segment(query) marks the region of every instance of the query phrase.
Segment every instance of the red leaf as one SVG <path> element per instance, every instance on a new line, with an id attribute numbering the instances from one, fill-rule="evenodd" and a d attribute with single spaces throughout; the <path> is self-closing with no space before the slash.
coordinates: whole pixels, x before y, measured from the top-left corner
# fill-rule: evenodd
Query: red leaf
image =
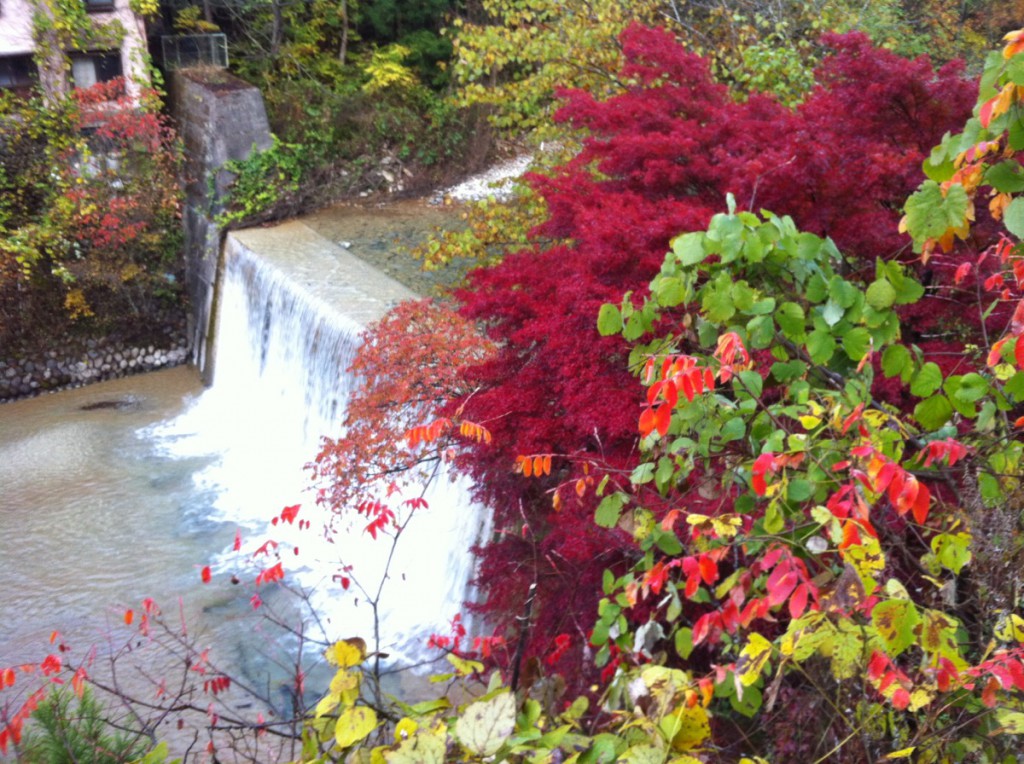
<path id="1" fill-rule="evenodd" d="M 1024 369 L 1024 335 L 1018 335 L 1014 350 L 1014 356 L 1015 362 L 1018 368 Z"/>
<path id="2" fill-rule="evenodd" d="M 868 678 L 876 681 L 882 676 L 889 664 L 889 660 L 885 654 L 878 650 L 874 650 L 868 664 L 867 671 Z"/>
<path id="3" fill-rule="evenodd" d="M 240 551 L 241 546 L 241 542 L 240 529 L 236 530 L 235 538 L 233 546 L 233 551 Z"/>
<path id="4" fill-rule="evenodd" d="M 912 508 L 914 520 L 919 524 L 924 524 L 928 516 L 930 508 L 930 492 L 926 485 L 920 483 Z"/>
<path id="5" fill-rule="evenodd" d="M 692 636 L 692 644 L 696 646 L 704 642 L 707 638 L 709 634 L 712 621 L 717 614 L 711 613 L 706 613 L 697 620 L 693 627 Z"/>
<path id="6" fill-rule="evenodd" d="M 766 584 L 767 598 L 770 606 L 774 607 L 784 602 L 793 591 L 799 580 L 797 572 L 787 565 L 779 565 L 769 577 Z"/>
<path id="7" fill-rule="evenodd" d="M 800 617 L 806 609 L 808 600 L 808 587 L 806 583 L 801 583 L 794 591 L 792 596 L 789 601 L 788 606 L 791 617 L 795 619 Z"/>
<path id="8" fill-rule="evenodd" d="M 301 505 L 292 505 L 294 506 L 285 507 L 282 511 L 280 516 L 282 521 L 288 522 L 289 524 L 293 524 Z"/>
<path id="9" fill-rule="evenodd" d="M 998 99 L 997 95 L 983 104 L 979 112 L 979 120 L 984 128 L 988 128 L 992 118 L 992 112 Z"/>
<path id="10" fill-rule="evenodd" d="M 43 674 L 48 676 L 52 674 L 59 673 L 62 667 L 62 661 L 60 657 L 50 653 L 39 666 Z"/>
<path id="11" fill-rule="evenodd" d="M 667 434 L 669 427 L 671 416 L 671 407 L 666 404 L 662 404 L 657 410 L 655 414 L 655 427 L 660 435 L 663 437 Z"/>
<path id="12" fill-rule="evenodd" d="M 201 579 L 204 584 L 211 582 L 211 571 L 209 566 L 204 566 L 201 571 Z"/>
<path id="13" fill-rule="evenodd" d="M 894 692 L 892 699 L 893 706 L 899 710 L 904 710 L 909 706 L 910 700 L 910 694 L 906 689 L 900 688 Z"/>
<path id="14" fill-rule="evenodd" d="M 713 559 L 706 555 L 701 555 L 698 561 L 699 565 L 700 574 L 705 583 L 709 585 L 718 579 L 718 570 L 717 565 Z"/>

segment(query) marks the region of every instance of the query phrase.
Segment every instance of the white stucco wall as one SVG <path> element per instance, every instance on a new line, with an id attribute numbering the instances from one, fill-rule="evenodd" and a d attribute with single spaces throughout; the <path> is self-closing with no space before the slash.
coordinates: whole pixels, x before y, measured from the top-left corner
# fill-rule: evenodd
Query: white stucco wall
<path id="1" fill-rule="evenodd" d="M 32 37 L 32 27 L 33 7 L 28 0 L 0 0 L 0 55 L 9 55 L 31 53 L 34 49 L 34 43 Z"/>
<path id="2" fill-rule="evenodd" d="M 89 16 L 99 23 L 107 23 L 116 18 L 120 21 L 125 31 L 121 52 L 122 69 L 127 80 L 129 92 L 134 98 L 138 96 L 141 83 L 149 83 L 148 71 L 145 65 L 146 42 L 145 37 L 145 22 L 131 11 L 128 0 L 114 0 L 114 10 L 110 12 L 94 13 Z M 36 5 L 30 0 L 0 0 L 0 56 L 30 53 L 34 50 L 32 21 Z"/>

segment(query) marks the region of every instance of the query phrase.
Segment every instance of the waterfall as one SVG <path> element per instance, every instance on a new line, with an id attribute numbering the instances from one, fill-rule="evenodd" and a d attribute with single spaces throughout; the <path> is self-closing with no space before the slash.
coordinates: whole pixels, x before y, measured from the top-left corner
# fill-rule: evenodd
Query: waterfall
<path id="1" fill-rule="evenodd" d="M 365 520 L 331 541 L 323 537 L 324 517 L 315 503 L 303 466 L 315 457 L 321 435 L 337 436 L 354 380 L 347 371 L 358 345 L 360 329 L 397 301 L 414 295 L 298 222 L 272 228 L 238 232 L 227 237 L 218 297 L 213 383 L 188 412 L 160 432 L 167 448 L 182 453 L 216 453 L 220 457 L 198 477 L 212 497 L 211 513 L 216 519 L 240 525 L 245 542 L 241 554 L 227 549 L 215 562 L 214 571 L 231 570 L 269 537 L 281 543 L 282 559 L 291 581 L 314 590 L 312 602 L 334 638 L 360 636 L 372 641 L 372 611 L 353 588 L 345 592 L 335 580 L 339 558 L 354 568 L 354 575 L 374 589 L 384 572 L 387 539 L 373 541 L 363 529 Z M 481 537 L 481 512 L 467 501 L 468 487 L 442 479 L 427 497 L 429 508 L 418 511 L 398 545 L 382 600 L 382 650 L 404 664 L 423 658 L 429 633 L 447 633 L 450 620 L 461 608 L 473 569 L 469 548 Z M 285 507 L 301 503 L 298 519 L 310 520 L 311 529 L 300 532 L 295 525 L 267 523 Z"/>

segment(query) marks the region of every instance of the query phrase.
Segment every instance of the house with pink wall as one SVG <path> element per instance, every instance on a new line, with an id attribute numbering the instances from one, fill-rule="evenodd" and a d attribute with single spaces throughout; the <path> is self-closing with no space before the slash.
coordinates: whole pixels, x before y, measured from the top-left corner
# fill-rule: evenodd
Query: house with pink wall
<path id="1" fill-rule="evenodd" d="M 38 14 L 51 13 L 45 0 L 0 0 L 0 87 L 26 93 L 37 83 L 48 93 L 64 92 L 70 88 L 82 88 L 124 76 L 130 96 L 137 97 L 142 83 L 148 82 L 145 23 L 129 6 L 129 0 L 82 0 L 89 18 L 97 27 L 119 22 L 111 27 L 118 29 L 118 34 L 109 36 L 119 42 L 92 44 L 83 49 L 63 50 L 64 56 L 37 56 L 39 47 L 34 20 Z"/>

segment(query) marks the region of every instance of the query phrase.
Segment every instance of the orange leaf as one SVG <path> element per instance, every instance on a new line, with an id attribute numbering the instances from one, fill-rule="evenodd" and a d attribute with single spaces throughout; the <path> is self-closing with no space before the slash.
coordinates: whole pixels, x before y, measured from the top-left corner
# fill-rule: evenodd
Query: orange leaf
<path id="1" fill-rule="evenodd" d="M 522 474 L 526 477 L 532 476 L 533 472 L 533 461 L 528 457 L 521 457 L 523 461 L 522 462 Z"/>
<path id="2" fill-rule="evenodd" d="M 545 474 L 544 469 L 544 461 L 543 457 L 539 456 L 535 456 L 533 459 L 533 474 L 538 477 Z"/>
<path id="3" fill-rule="evenodd" d="M 972 265 L 971 263 L 962 263 L 957 269 L 954 276 L 954 283 L 958 285 L 963 282 L 963 281 L 970 272 Z"/>
<path id="4" fill-rule="evenodd" d="M 134 619 L 134 613 L 132 609 L 127 609 L 124 614 L 124 623 L 127 625 L 131 625 Z"/>
<path id="5" fill-rule="evenodd" d="M 650 407 L 645 407 L 641 414 L 638 426 L 639 431 L 642 437 L 646 437 L 654 430 L 655 424 L 655 414 L 654 409 Z"/>
<path id="6" fill-rule="evenodd" d="M 550 454 L 543 456 L 543 471 L 545 475 L 551 475 L 552 458 Z"/>
<path id="7" fill-rule="evenodd" d="M 72 687 L 74 692 L 77 697 L 82 698 L 84 691 L 84 682 L 87 677 L 84 667 L 81 667 L 76 670 L 72 680 Z"/>
<path id="8" fill-rule="evenodd" d="M 1010 332 L 1014 335 L 1019 335 L 1024 332 L 1024 299 L 1018 302 L 1010 323 Z"/>
<path id="9" fill-rule="evenodd" d="M 986 362 L 988 366 L 993 367 L 997 366 L 1001 360 L 1001 349 L 1003 346 L 1009 339 L 1008 337 L 1004 337 L 993 344 L 989 352 Z"/>

